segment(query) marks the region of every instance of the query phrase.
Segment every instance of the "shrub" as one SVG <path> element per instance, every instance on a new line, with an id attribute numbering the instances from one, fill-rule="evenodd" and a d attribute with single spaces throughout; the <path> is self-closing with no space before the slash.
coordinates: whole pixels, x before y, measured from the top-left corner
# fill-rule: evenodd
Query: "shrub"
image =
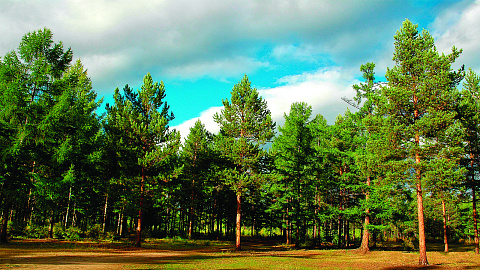
<path id="1" fill-rule="evenodd" d="M 98 240 L 102 234 L 102 226 L 99 224 L 94 224 L 87 229 L 86 233 L 86 237 L 92 239 Z"/>
<path id="2" fill-rule="evenodd" d="M 69 227 L 64 231 L 64 235 L 66 239 L 71 240 L 79 240 L 81 239 L 82 231 L 80 228 L 76 227 Z"/>
<path id="3" fill-rule="evenodd" d="M 48 236 L 48 226 L 41 226 L 33 224 L 32 224 L 25 226 L 25 236 L 28 238 L 47 238 Z"/>

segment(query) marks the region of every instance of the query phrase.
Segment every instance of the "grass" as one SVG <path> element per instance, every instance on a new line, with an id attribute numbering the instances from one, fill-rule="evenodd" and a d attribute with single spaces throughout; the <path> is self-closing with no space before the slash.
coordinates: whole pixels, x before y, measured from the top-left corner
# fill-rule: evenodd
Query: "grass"
<path id="1" fill-rule="evenodd" d="M 143 244 L 143 248 L 136 248 L 126 242 L 102 242 L 43 240 L 24 240 L 13 240 L 9 245 L 0 245 L 0 269 L 28 269 L 32 268 L 49 269 L 79 269 L 83 268 L 96 269 L 383 269 L 387 270 L 414 269 L 421 269 L 416 265 L 418 258 L 418 252 L 376 250 L 364 255 L 359 253 L 355 250 L 342 250 L 326 249 L 322 250 L 310 249 L 295 250 L 283 245 L 279 245 L 270 241 L 244 241 L 244 251 L 234 252 L 234 246 L 232 242 L 218 241 L 174 239 L 149 239 Z M 480 269 L 480 255 L 474 255 L 473 247 L 460 244 L 452 245 L 450 254 L 435 250 L 441 247 L 437 244 L 433 244 L 429 246 L 428 258 L 431 265 L 425 269 Z"/>

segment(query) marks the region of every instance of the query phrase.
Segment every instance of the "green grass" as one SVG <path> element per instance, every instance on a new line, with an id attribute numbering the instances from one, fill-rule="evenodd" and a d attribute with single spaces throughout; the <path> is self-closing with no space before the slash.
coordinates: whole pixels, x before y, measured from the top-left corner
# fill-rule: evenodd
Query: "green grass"
<path id="1" fill-rule="evenodd" d="M 234 253 L 234 246 L 232 242 L 201 240 L 189 240 L 177 238 L 172 239 L 147 239 L 143 244 L 143 248 L 134 248 L 131 243 L 126 241 L 112 242 L 103 241 L 91 242 L 78 242 L 51 240 L 15 240 L 6 245 L 0 245 L 0 269 L 7 268 L 32 268 L 33 266 L 42 268 L 69 269 L 73 266 L 79 269 L 87 266 L 94 269 L 110 268 L 115 269 L 289 269 L 383 269 L 388 270 L 417 269 L 418 252 L 393 250 L 375 250 L 365 255 L 359 253 L 355 250 L 315 249 L 301 249 L 297 250 L 271 241 L 261 240 L 255 241 L 250 239 L 244 242 L 243 251 Z M 426 269 L 480 269 L 480 255 L 475 255 L 471 245 L 458 244 L 452 245 L 451 254 L 432 250 L 442 247 L 438 244 L 429 245 L 428 258 L 432 266 Z"/>

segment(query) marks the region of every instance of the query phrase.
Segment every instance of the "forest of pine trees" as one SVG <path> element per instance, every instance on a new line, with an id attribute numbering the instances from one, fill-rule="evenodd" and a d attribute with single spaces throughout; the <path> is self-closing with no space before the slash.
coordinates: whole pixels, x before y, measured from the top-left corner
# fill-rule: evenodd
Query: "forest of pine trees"
<path id="1" fill-rule="evenodd" d="M 408 249 L 420 250 L 419 264 L 427 264 L 426 241 L 443 241 L 447 253 L 449 241 L 472 241 L 479 252 L 476 200 L 479 180 L 480 77 L 471 70 L 451 68 L 462 51 L 454 47 L 448 55 L 436 51 L 433 37 L 425 30 L 421 32 L 407 19 L 394 36 L 393 66 L 386 69 L 385 82 L 376 81 L 373 62 L 360 66 L 364 81 L 354 86 L 357 96 L 343 98 L 351 107 L 330 126 L 322 115 L 312 115 L 313 108 L 305 102 L 293 103 L 284 116 L 284 124 L 278 127 L 272 120 L 268 105 L 246 76 L 233 86 L 230 97 L 222 101 L 224 108 L 213 117 L 221 131 L 217 134 L 209 133 L 198 120 L 182 142 L 179 132 L 169 126 L 174 110 L 167 103 L 168 87 L 147 74 L 140 89 L 115 89 L 114 104 L 102 105 L 81 62 L 73 62 L 73 51 L 54 41 L 52 32 L 47 28 L 26 34 L 17 49 L 0 58 L 0 242 L 5 243 L 12 237 L 73 239 L 90 238 L 120 239 L 130 237 L 138 247 L 146 237 L 175 237 L 235 240 L 237 250 L 241 250 L 241 236 L 273 238 L 296 247 L 325 245 L 341 248 L 359 248 L 363 253 L 385 241 L 396 241 Z M 105 106 L 105 113 L 98 115 L 99 106 Z"/>

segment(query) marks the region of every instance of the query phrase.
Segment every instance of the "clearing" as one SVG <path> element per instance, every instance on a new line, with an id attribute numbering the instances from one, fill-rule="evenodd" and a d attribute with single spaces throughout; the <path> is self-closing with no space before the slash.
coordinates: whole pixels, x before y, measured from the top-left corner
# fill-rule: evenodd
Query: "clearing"
<path id="1" fill-rule="evenodd" d="M 0 269 L 384 269 L 388 270 L 413 269 L 480 269 L 480 255 L 475 255 L 470 247 L 461 246 L 453 248 L 453 252 L 447 253 L 436 251 L 428 252 L 428 258 L 431 265 L 423 268 L 415 265 L 418 259 L 418 253 L 401 251 L 373 251 L 365 255 L 360 254 L 354 250 L 311 250 L 305 249 L 295 250 L 267 241 L 258 241 L 244 242 L 244 252 L 233 252 L 234 246 L 230 242 L 210 241 L 167 240 L 163 239 L 147 241 L 142 248 L 136 248 L 124 243 L 89 242 L 83 241 L 79 242 L 52 240 L 12 240 L 8 245 L 0 245 Z"/>

